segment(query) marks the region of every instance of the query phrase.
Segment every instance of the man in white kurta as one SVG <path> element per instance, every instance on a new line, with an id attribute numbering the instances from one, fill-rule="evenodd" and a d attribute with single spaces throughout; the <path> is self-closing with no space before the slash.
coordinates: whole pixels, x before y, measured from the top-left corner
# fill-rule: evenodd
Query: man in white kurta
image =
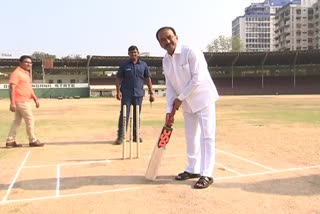
<path id="1" fill-rule="evenodd" d="M 207 63 L 202 52 L 192 48 L 178 43 L 178 37 L 174 29 L 170 27 L 164 27 L 159 29 L 156 35 L 161 47 L 167 51 L 163 59 L 163 68 L 166 81 L 167 119 L 173 105 L 176 110 L 181 106 L 183 111 L 185 131 L 188 165 L 185 170 L 176 177 L 177 180 L 183 180 L 201 177 L 194 186 L 196 188 L 205 188 L 214 182 L 212 177 L 215 161 L 215 129 L 216 125 L 215 106 L 215 101 L 219 98 L 218 94 L 207 67 Z"/>

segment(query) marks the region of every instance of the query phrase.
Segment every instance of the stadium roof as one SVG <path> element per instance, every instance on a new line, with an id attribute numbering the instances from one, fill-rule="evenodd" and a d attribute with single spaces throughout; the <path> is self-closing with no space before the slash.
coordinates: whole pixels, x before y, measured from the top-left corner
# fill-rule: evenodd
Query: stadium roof
<path id="1" fill-rule="evenodd" d="M 223 53 L 205 53 L 206 58 L 209 66 L 218 66 L 222 67 L 227 66 L 259 66 L 266 65 L 264 66 L 283 65 L 316 64 L 320 64 L 320 50 L 316 50 L 312 51 L 288 51 L 282 52 L 284 51 L 278 52 L 241 52 L 237 53 L 233 52 Z"/>
<path id="2" fill-rule="evenodd" d="M 301 51 L 290 51 L 268 52 L 225 52 L 221 53 L 213 52 L 205 52 L 204 54 L 207 61 L 209 67 L 219 67 L 240 66 L 261 66 L 263 65 L 268 66 L 279 65 L 320 64 L 320 49 L 315 50 Z M 102 66 L 118 66 L 124 61 L 129 58 L 126 56 L 88 56 L 87 59 L 83 59 L 65 60 L 57 59 L 53 62 L 55 67 L 73 67 Z M 162 57 L 141 56 L 140 59 L 144 60 L 149 66 L 158 67 L 162 67 Z M 8 59 L 0 58 L 0 66 L 17 66 L 19 62 L 19 59 Z M 33 66 L 41 66 L 41 60 L 33 60 Z"/>

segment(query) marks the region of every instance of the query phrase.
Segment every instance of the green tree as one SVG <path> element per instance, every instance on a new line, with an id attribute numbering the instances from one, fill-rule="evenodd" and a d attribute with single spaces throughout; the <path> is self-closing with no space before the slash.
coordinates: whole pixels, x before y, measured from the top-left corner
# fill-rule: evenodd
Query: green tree
<path id="1" fill-rule="evenodd" d="M 235 37 L 231 37 L 232 51 L 242 51 L 243 49 L 243 45 L 241 41 L 239 36 L 233 36 Z"/>
<path id="2" fill-rule="evenodd" d="M 65 57 L 63 57 L 60 59 L 67 60 L 79 60 L 84 59 L 86 58 L 82 58 L 81 55 L 77 54 L 75 55 L 69 55 Z"/>
<path id="3" fill-rule="evenodd" d="M 210 52 L 227 52 L 231 51 L 231 42 L 230 38 L 229 38 L 225 36 L 221 35 L 216 39 L 214 39 L 211 43 L 207 45 L 207 51 Z"/>
<path id="4" fill-rule="evenodd" d="M 211 43 L 207 45 L 207 51 L 210 52 L 224 52 L 237 51 L 241 51 L 242 49 L 242 45 L 239 37 L 228 37 L 221 35 L 216 39 L 214 39 Z"/>

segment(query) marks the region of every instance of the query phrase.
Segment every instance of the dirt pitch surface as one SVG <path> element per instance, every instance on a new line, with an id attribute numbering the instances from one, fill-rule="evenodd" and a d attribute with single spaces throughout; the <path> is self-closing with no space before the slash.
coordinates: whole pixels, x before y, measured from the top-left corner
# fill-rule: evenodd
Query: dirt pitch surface
<path id="1" fill-rule="evenodd" d="M 220 213 L 224 214 L 249 213 L 269 213 L 314 214 L 319 213 L 320 178 L 319 173 L 319 125 L 294 123 L 289 125 L 278 124 L 245 123 L 239 119 L 231 120 L 226 119 L 232 108 L 228 108 L 228 101 L 240 99 L 254 99 L 254 97 L 222 97 L 217 103 L 216 164 L 213 176 L 215 181 L 213 185 L 203 190 L 193 189 L 193 184 L 197 180 L 175 181 L 174 176 L 185 169 L 186 163 L 183 122 L 182 113 L 178 112 L 175 119 L 175 128 L 163 159 L 158 179 L 152 182 L 144 179 L 149 157 L 161 131 L 165 102 L 164 98 L 158 98 L 151 108 L 145 99 L 142 110 L 142 123 L 141 134 L 144 140 L 141 146 L 141 158 L 121 160 L 122 146 L 112 144 L 116 137 L 119 102 L 112 98 L 90 99 L 40 100 L 41 108 L 35 111 L 37 137 L 47 144 L 42 148 L 29 148 L 26 143 L 25 130 L 21 127 L 19 141 L 25 144 L 23 148 L 6 149 L 2 143 L 0 152 L 0 188 L 0 214 L 22 213 L 26 214 L 115 213 L 188 213 Z M 300 99 L 302 103 L 307 99 L 301 96 L 264 97 L 260 99 Z M 0 100 L 0 112 L 8 110 L 9 100 Z M 319 104 L 319 96 L 307 96 L 309 100 Z M 1 127 L 1 131 L 7 132 L 10 127 Z M 134 144 L 134 156 L 136 151 L 136 144 Z M 8 113 L 10 120 L 14 117 Z"/>

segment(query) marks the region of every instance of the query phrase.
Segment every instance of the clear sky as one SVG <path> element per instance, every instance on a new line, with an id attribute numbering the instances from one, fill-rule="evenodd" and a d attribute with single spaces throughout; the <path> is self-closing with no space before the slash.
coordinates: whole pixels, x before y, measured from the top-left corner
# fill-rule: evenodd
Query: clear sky
<path id="1" fill-rule="evenodd" d="M 126 56 L 128 47 L 133 44 L 138 46 L 140 52 L 149 52 L 151 56 L 161 56 L 165 53 L 158 44 L 155 35 L 157 29 L 163 26 L 171 26 L 175 28 L 180 41 L 198 48 L 205 50 L 207 45 L 220 35 L 231 36 L 232 20 L 239 16 L 244 15 L 244 8 L 255 2 L 261 2 L 261 0 L 145 0 L 55 0 L 51 1 L 41 0 L 29 0 L 25 1 L 15 0 L 2 0 L 0 8 L 0 58 L 3 53 L 12 53 L 12 57 L 16 58 L 24 54 L 31 54 L 35 51 L 45 52 L 59 57 L 78 54 L 84 57 L 88 55 L 119 56 Z"/>

